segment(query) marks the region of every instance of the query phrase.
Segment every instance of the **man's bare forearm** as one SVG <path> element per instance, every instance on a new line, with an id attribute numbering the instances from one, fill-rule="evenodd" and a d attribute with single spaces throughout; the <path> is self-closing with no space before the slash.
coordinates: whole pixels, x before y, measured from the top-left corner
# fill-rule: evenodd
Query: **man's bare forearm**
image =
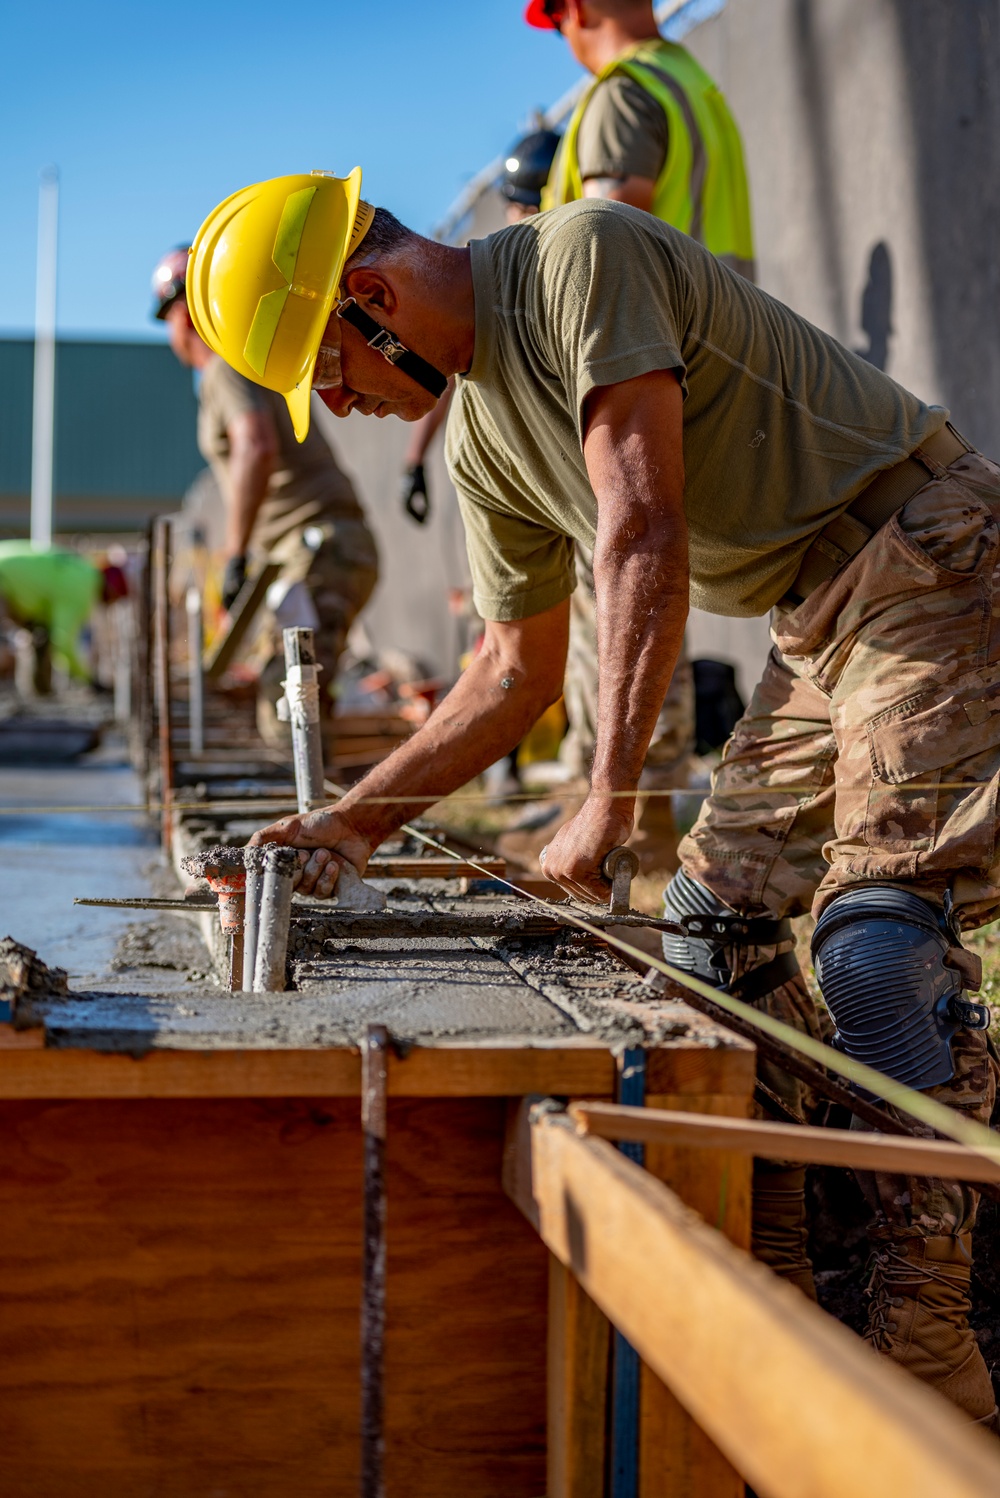
<path id="1" fill-rule="evenodd" d="M 516 746 L 561 690 L 561 677 L 533 677 L 520 662 L 505 658 L 502 653 L 485 650 L 467 667 L 455 686 L 416 734 L 353 788 L 337 807 L 362 825 L 376 845 L 412 817 L 426 811 L 428 805 L 458 789 Z M 378 806 L 378 797 L 414 799 Z M 361 817 L 352 814 L 356 806 Z"/>
<path id="2" fill-rule="evenodd" d="M 594 563 L 600 668 L 597 737 L 592 774 L 592 791 L 618 793 L 619 810 L 631 813 L 634 805 L 620 793 L 636 790 L 654 728 L 682 646 L 688 609 L 687 537 L 671 533 L 630 543 L 619 537 L 599 538 Z"/>

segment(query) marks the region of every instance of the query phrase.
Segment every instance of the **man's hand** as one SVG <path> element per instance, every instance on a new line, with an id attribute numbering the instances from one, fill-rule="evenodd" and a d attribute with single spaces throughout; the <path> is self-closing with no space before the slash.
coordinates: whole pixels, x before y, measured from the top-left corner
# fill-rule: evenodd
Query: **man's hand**
<path id="1" fill-rule="evenodd" d="M 296 886 L 300 893 L 314 895 L 319 898 L 330 898 L 334 892 L 342 864 L 350 863 L 362 876 L 377 840 L 373 842 L 350 816 L 331 806 L 307 814 L 288 816 L 256 832 L 250 840 L 251 845 L 274 844 L 299 848 L 302 871 Z"/>
<path id="2" fill-rule="evenodd" d="M 561 827 L 543 853 L 540 861 L 543 875 L 585 903 L 608 903 L 610 883 L 600 874 L 603 859 L 611 849 L 625 843 L 632 830 L 633 820 L 629 810 L 622 810 L 621 804 L 612 797 L 591 795 L 573 818 Z"/>
<path id="3" fill-rule="evenodd" d="M 223 606 L 227 612 L 231 610 L 246 580 L 247 568 L 247 557 L 241 554 L 229 557 L 226 563 L 222 584 L 221 599 Z"/>

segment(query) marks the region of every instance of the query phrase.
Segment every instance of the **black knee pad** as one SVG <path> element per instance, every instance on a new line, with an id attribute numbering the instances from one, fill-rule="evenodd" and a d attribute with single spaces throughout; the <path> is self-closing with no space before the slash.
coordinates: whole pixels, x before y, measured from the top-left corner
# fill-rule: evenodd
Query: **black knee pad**
<path id="1" fill-rule="evenodd" d="M 692 973 L 716 987 L 725 988 L 730 981 L 731 973 L 723 953 L 724 944 L 721 937 L 676 936 L 664 934 L 662 938 L 663 955 L 666 962 L 683 971 Z M 664 918 L 685 925 L 684 917 L 691 915 L 729 917 L 735 913 L 704 886 L 692 879 L 681 869 L 673 876 L 664 893 Z"/>
<path id="2" fill-rule="evenodd" d="M 682 869 L 673 876 L 664 893 L 664 918 L 684 927 L 685 935 L 663 934 L 662 941 L 664 959 L 677 969 L 694 975 L 713 986 L 752 999 L 772 990 L 799 970 L 793 953 L 784 954 L 734 982 L 725 949 L 738 945 L 768 946 L 791 939 L 792 929 L 788 919 L 740 916 L 704 886 L 687 875 Z"/>
<path id="3" fill-rule="evenodd" d="M 919 1091 L 949 1080 L 955 1074 L 950 1042 L 959 1028 L 987 1028 L 991 1018 L 987 1007 L 962 999 L 962 974 L 944 961 L 954 943 L 941 913 L 928 902 L 908 892 L 885 886 L 852 889 L 836 898 L 822 914 L 812 938 L 812 954 L 819 986 L 837 1028 L 834 1044 L 846 1054 Z"/>

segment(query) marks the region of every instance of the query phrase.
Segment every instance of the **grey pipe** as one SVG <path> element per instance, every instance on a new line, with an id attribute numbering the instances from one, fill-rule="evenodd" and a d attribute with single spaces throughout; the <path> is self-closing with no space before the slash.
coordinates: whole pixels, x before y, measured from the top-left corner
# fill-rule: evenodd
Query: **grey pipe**
<path id="1" fill-rule="evenodd" d="M 265 848 L 263 882 L 257 929 L 253 992 L 283 992 L 286 986 L 285 971 L 294 875 L 300 866 L 296 849 L 270 845 Z"/>
<path id="2" fill-rule="evenodd" d="M 243 992 L 254 992 L 255 969 L 263 885 L 265 846 L 248 846 L 243 850 L 246 879 L 244 940 Z"/>
<path id="3" fill-rule="evenodd" d="M 282 631 L 286 672 L 284 701 L 292 732 L 294 768 L 299 812 L 304 813 L 325 803 L 322 732 L 318 678 L 320 669 L 316 662 L 313 630 L 306 628 L 287 628 Z"/>
<path id="4" fill-rule="evenodd" d="M 201 593 L 197 587 L 192 586 L 187 589 L 185 601 L 188 627 L 189 725 L 189 747 L 192 755 L 201 755 L 204 751 L 204 687 L 202 663 L 203 639 L 203 609 Z"/>

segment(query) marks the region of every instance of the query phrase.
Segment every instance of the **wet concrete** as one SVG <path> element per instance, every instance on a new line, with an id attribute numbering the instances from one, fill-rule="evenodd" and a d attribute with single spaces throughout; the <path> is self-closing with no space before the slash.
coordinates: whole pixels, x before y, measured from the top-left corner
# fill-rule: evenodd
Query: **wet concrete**
<path id="1" fill-rule="evenodd" d="M 156 835 L 139 808 L 138 782 L 120 746 L 112 742 L 72 765 L 0 767 L 0 935 L 10 935 L 35 950 L 48 965 L 66 968 L 73 987 L 90 986 L 110 971 L 118 939 L 134 916 L 74 907 L 74 896 L 112 897 L 143 893 L 150 887 L 144 872 L 156 854 Z M 110 806 L 135 806 L 137 811 L 101 811 Z M 43 814 L 38 807 L 68 808 Z"/>

